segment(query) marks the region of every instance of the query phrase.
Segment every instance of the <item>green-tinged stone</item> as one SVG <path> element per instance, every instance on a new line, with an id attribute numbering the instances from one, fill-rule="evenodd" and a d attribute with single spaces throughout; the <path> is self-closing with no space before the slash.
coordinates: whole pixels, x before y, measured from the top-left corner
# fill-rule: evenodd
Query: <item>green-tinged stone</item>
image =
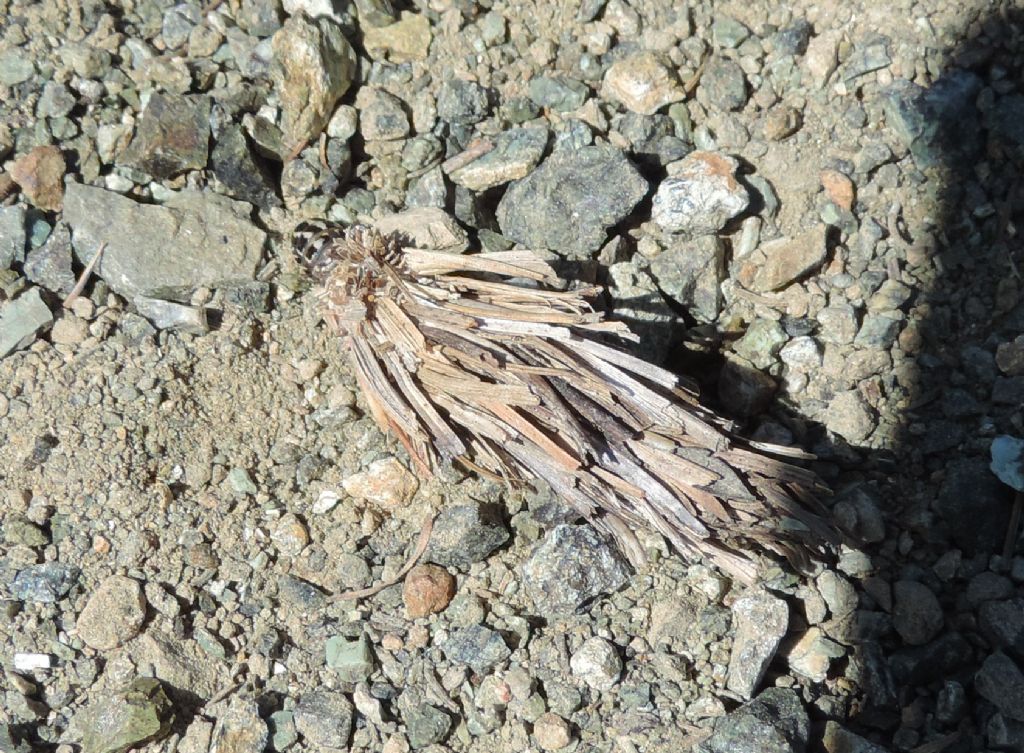
<path id="1" fill-rule="evenodd" d="M 366 679 L 372 673 L 374 666 L 374 656 L 368 640 L 365 635 L 361 635 L 358 639 L 350 641 L 343 636 L 334 636 L 326 642 L 326 665 L 336 671 L 342 679 L 351 682 L 357 682 Z"/>
<path id="2" fill-rule="evenodd" d="M 145 743 L 160 739 L 169 732 L 173 720 L 172 705 L 165 693 L 159 680 L 155 678 L 138 678 L 121 694 L 106 698 L 87 709 L 81 722 L 84 732 L 81 745 L 82 753 L 124 753 Z"/>

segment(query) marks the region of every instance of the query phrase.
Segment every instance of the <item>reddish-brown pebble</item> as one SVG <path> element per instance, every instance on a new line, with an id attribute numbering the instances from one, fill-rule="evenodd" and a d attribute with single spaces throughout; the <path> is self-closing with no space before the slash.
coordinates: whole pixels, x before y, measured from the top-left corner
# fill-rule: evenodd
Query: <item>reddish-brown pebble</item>
<path id="1" fill-rule="evenodd" d="M 446 608 L 455 595 L 455 578 L 443 568 L 435 565 L 426 564 L 414 567 L 406 576 L 403 588 L 403 597 L 408 617 L 412 619 L 439 612 Z"/>

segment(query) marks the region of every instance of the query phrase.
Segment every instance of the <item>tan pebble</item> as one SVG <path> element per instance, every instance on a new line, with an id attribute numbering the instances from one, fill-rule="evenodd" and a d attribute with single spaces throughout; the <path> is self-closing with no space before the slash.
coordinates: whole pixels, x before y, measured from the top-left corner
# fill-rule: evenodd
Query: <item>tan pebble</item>
<path id="1" fill-rule="evenodd" d="M 299 554 L 309 542 L 309 535 L 305 526 L 299 518 L 292 513 L 287 513 L 275 524 L 271 533 L 271 539 L 282 554 L 293 556 Z"/>
<path id="2" fill-rule="evenodd" d="M 385 508 L 393 508 L 406 505 L 412 498 L 418 488 L 418 482 L 413 474 L 395 457 L 387 457 L 373 462 L 367 470 L 355 474 L 343 480 L 342 485 L 346 492 L 357 499 L 375 503 Z"/>
<path id="3" fill-rule="evenodd" d="M 118 574 L 107 578 L 100 584 L 89 598 L 77 620 L 77 633 L 90 648 L 102 651 L 114 649 L 137 635 L 145 619 L 146 602 L 141 585 L 133 579 Z"/>
<path id="4" fill-rule="evenodd" d="M 88 335 L 88 324 L 83 320 L 71 315 L 67 315 L 57 320 L 54 324 L 51 331 L 51 339 L 54 343 L 68 345 L 76 345 L 82 342 Z"/>
<path id="5" fill-rule="evenodd" d="M 845 175 L 835 170 L 823 170 L 820 175 L 821 182 L 830 200 L 842 209 L 848 211 L 852 210 L 855 197 L 855 190 L 853 182 Z"/>
<path id="6" fill-rule="evenodd" d="M 454 577 L 445 569 L 436 565 L 427 564 L 414 567 L 406 576 L 403 588 L 403 597 L 408 617 L 414 619 L 444 610 L 453 598 L 456 590 Z"/>
<path id="7" fill-rule="evenodd" d="M 92 550 L 98 554 L 104 555 L 110 552 L 111 545 L 108 539 L 101 535 L 95 535 L 92 541 Z"/>
<path id="8" fill-rule="evenodd" d="M 572 739 L 570 726 L 563 718 L 553 713 L 548 712 L 540 716 L 534 723 L 534 736 L 539 746 L 545 750 L 559 750 L 569 745 Z"/>

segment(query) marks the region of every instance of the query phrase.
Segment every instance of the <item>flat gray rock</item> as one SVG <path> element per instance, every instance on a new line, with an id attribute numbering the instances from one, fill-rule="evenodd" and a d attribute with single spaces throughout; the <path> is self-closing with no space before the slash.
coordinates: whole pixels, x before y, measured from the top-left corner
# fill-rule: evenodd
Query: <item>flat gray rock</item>
<path id="1" fill-rule="evenodd" d="M 97 273 L 117 292 L 127 297 L 176 298 L 186 296 L 198 287 L 217 287 L 243 284 L 253 279 L 263 252 L 265 233 L 248 220 L 249 205 L 214 194 L 189 191 L 180 192 L 162 205 L 143 205 L 104 189 L 72 183 L 68 185 L 63 218 L 71 226 L 75 252 L 82 264 L 88 263 L 102 242 L 106 245 Z"/>
<path id="2" fill-rule="evenodd" d="M 14 351 L 32 343 L 39 332 L 52 324 L 54 318 L 47 305 L 43 302 L 38 288 L 32 288 L 0 307 L 0 359 Z"/>

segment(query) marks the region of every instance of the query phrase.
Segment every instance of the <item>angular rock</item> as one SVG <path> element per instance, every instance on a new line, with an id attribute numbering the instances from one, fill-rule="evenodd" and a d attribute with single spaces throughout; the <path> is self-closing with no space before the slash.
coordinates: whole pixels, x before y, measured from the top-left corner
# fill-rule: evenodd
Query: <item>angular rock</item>
<path id="1" fill-rule="evenodd" d="M 34 287 L 12 300 L 0 305 L 0 359 L 16 350 L 30 345 L 39 333 L 51 325 L 53 321 L 52 313 L 42 299 L 38 288 Z"/>
<path id="2" fill-rule="evenodd" d="M 90 647 L 100 651 L 107 651 L 123 644 L 137 635 L 145 619 L 146 602 L 141 585 L 134 579 L 119 575 L 113 575 L 103 580 L 89 598 L 76 622 L 78 635 Z"/>
<path id="3" fill-rule="evenodd" d="M 770 292 L 784 287 L 821 265 L 824 261 L 827 253 L 826 236 L 827 227 L 819 225 L 791 239 L 783 238 L 762 245 L 760 250 L 765 260 L 755 274 L 751 288 L 757 292 Z"/>
<path id="4" fill-rule="evenodd" d="M 264 166 L 255 159 L 242 129 L 237 126 L 228 126 L 221 134 L 213 148 L 209 161 L 211 169 L 216 177 L 232 197 L 252 204 L 263 209 L 280 206 L 282 202 L 277 195 L 272 181 Z"/>
<path id="5" fill-rule="evenodd" d="M 1001 652 L 996 652 L 988 657 L 975 675 L 975 686 L 978 693 L 995 706 L 1005 716 L 1018 721 L 1024 721 L 1024 673 L 1010 657 Z"/>
<path id="6" fill-rule="evenodd" d="M 28 253 L 23 267 L 26 277 L 32 282 L 48 290 L 66 295 L 72 290 L 76 282 L 72 267 L 72 248 L 70 231 L 65 223 L 59 221 L 44 244 Z"/>
<path id="7" fill-rule="evenodd" d="M 482 561 L 508 541 L 511 535 L 503 519 L 501 508 L 495 505 L 471 503 L 446 507 L 435 521 L 430 543 L 425 554 L 426 559 L 444 566 L 459 568 L 466 568 L 475 562 Z"/>
<path id="8" fill-rule="evenodd" d="M 522 567 L 526 588 L 537 609 L 537 614 L 569 614 L 575 612 L 600 595 L 617 590 L 629 580 L 629 568 L 619 552 L 600 537 L 592 527 L 561 524 L 550 530 L 538 544 Z"/>
<path id="9" fill-rule="evenodd" d="M 312 141 L 325 127 L 337 103 L 351 85 L 356 72 L 357 58 L 351 44 L 346 40 L 337 24 L 326 18 L 312 20 L 304 14 L 292 15 L 272 37 L 273 58 L 271 66 L 271 76 L 281 104 L 281 122 L 285 146 L 289 151 Z"/>
<path id="10" fill-rule="evenodd" d="M 712 322 L 716 320 L 721 308 L 721 285 L 725 276 L 725 248 L 721 239 L 713 235 L 704 235 L 690 241 L 672 240 L 671 245 L 655 257 L 651 263 L 650 270 L 662 291 L 676 302 L 685 307 L 688 313 L 700 322 Z"/>
<path id="11" fill-rule="evenodd" d="M 788 340 L 788 336 L 783 328 L 777 321 L 759 318 L 752 322 L 745 333 L 733 346 L 735 352 L 759 369 L 766 369 L 775 363 L 777 355 L 782 347 Z"/>
<path id="12" fill-rule="evenodd" d="M 419 485 L 415 476 L 395 457 L 386 457 L 375 461 L 364 471 L 351 475 L 342 481 L 342 485 L 346 492 L 357 499 L 369 501 L 388 509 L 408 504 L 417 490 Z"/>
<path id="13" fill-rule="evenodd" d="M 366 635 L 362 634 L 356 640 L 349 640 L 342 636 L 334 636 L 327 640 L 325 648 L 326 658 L 326 665 L 337 673 L 342 680 L 353 683 L 362 681 L 367 679 L 373 671 L 375 662 L 373 652 Z"/>
<path id="14" fill-rule="evenodd" d="M 1019 661 L 1024 660 L 1024 597 L 998 601 L 988 601 L 980 605 L 978 616 L 979 630 L 994 648 L 1005 650 Z"/>
<path id="15" fill-rule="evenodd" d="M 503 132 L 496 137 L 493 149 L 475 160 L 452 171 L 449 176 L 456 183 L 474 191 L 484 191 L 492 187 L 523 178 L 537 165 L 544 153 L 548 139 L 548 130 L 544 127 L 531 126 L 511 129 Z"/>
<path id="16" fill-rule="evenodd" d="M 945 479 L 933 506 L 948 529 L 954 543 L 968 555 L 998 551 L 1002 545 L 1008 523 L 1014 491 L 1000 482 L 989 469 L 986 460 L 981 458 L 962 458 L 953 461 L 947 469 Z"/>
<path id="17" fill-rule="evenodd" d="M 437 115 L 443 121 L 457 125 L 471 125 L 485 119 L 490 109 L 490 100 L 488 92 L 484 87 L 476 82 L 455 78 L 443 82 L 437 94 Z"/>
<path id="18" fill-rule="evenodd" d="M 511 185 L 498 205 L 497 216 L 503 235 L 528 247 L 554 250 L 571 258 L 588 257 L 606 242 L 608 228 L 624 219 L 647 193 L 648 183 L 622 152 L 610 146 L 588 146 L 575 151 L 558 151 L 550 156 L 531 174 Z"/>
<path id="19" fill-rule="evenodd" d="M 578 109 L 583 105 L 590 93 L 589 87 L 581 81 L 564 76 L 536 76 L 529 81 L 529 95 L 531 101 L 539 107 L 561 112 L 568 112 Z"/>
<path id="20" fill-rule="evenodd" d="M 712 736 L 694 749 L 700 753 L 803 753 L 806 749 L 809 732 L 809 720 L 798 695 L 793 690 L 781 688 L 768 688 L 751 701 L 716 721 Z"/>
<path id="21" fill-rule="evenodd" d="M 209 329 L 205 308 L 184 305 L 169 301 L 141 296 L 135 296 L 132 301 L 137 312 L 148 320 L 158 329 L 175 330 L 189 332 L 196 334 L 205 334 Z"/>
<path id="22" fill-rule="evenodd" d="M 925 585 L 916 581 L 902 580 L 893 584 L 893 626 L 905 642 L 911 645 L 923 645 L 938 635 L 944 623 L 943 611 L 935 594 Z"/>
<path id="23" fill-rule="evenodd" d="M 748 97 L 747 82 L 742 68 L 733 60 L 714 54 L 706 64 L 699 83 L 698 94 L 700 98 L 719 110 L 726 111 L 738 110 L 746 104 Z"/>
<path id="24" fill-rule="evenodd" d="M 877 745 L 868 740 L 845 729 L 834 721 L 826 721 L 822 745 L 827 753 L 887 753 L 888 748 Z"/>
<path id="25" fill-rule="evenodd" d="M 88 706 L 75 717 L 76 725 L 82 730 L 81 745 L 82 753 L 124 753 L 145 743 L 159 740 L 169 732 L 174 719 L 173 707 L 158 679 L 149 677 L 138 678 L 124 691 L 115 695 L 99 699 Z"/>
<path id="26" fill-rule="evenodd" d="M 739 163 L 734 159 L 716 152 L 696 151 L 668 166 L 669 177 L 660 184 L 653 200 L 652 219 L 666 232 L 679 233 L 689 238 L 716 233 L 731 219 L 745 210 L 749 203 L 749 194 L 734 176 Z"/>
<path id="27" fill-rule="evenodd" d="M 432 38 L 430 22 L 425 14 L 403 11 L 399 20 L 395 23 L 379 27 L 365 26 L 361 28 L 363 45 L 369 55 L 376 59 L 387 58 L 391 63 L 399 64 L 427 59 Z"/>
<path id="28" fill-rule="evenodd" d="M 682 328 L 682 319 L 666 304 L 665 299 L 648 270 L 638 268 L 635 260 L 612 263 L 608 267 L 608 284 L 607 291 L 612 300 L 612 318 L 625 323 L 641 338 L 635 349 L 637 355 L 655 363 L 661 363 L 675 338 L 677 329 Z M 680 296 L 692 297 L 696 308 L 698 298 L 701 303 L 700 310 L 706 313 L 705 297 L 697 294 L 700 290 L 710 292 L 707 270 L 702 270 L 694 282 L 703 284 L 701 288 L 695 288 L 692 295 L 688 294 L 683 275 L 685 268 L 681 265 L 678 270 L 666 272 L 666 284 Z M 667 267 L 674 257 L 669 257 L 669 261 L 663 263 Z"/>
<path id="29" fill-rule="evenodd" d="M 592 637 L 585 641 L 570 659 L 570 667 L 574 675 L 582 680 L 593 689 L 600 691 L 609 690 L 615 686 L 623 669 L 622 661 L 614 645 L 601 637 Z"/>
<path id="30" fill-rule="evenodd" d="M 466 232 L 451 215 L 440 208 L 432 206 L 411 208 L 378 219 L 375 224 L 378 230 L 383 234 L 398 233 L 409 237 L 417 248 L 460 253 L 468 248 L 469 240 Z"/>
<path id="31" fill-rule="evenodd" d="M 732 605 L 734 640 L 730 658 L 726 683 L 727 688 L 745 698 L 750 698 L 760 683 L 781 642 L 787 631 L 789 622 L 789 611 L 786 602 L 765 592 L 756 592 L 740 597 Z"/>
<path id="32" fill-rule="evenodd" d="M 71 226 L 75 250 L 81 263 L 87 264 L 101 243 L 106 244 L 97 273 L 117 292 L 129 298 L 139 295 L 156 298 L 185 297 L 198 287 L 217 287 L 243 284 L 253 279 L 263 253 L 265 233 L 249 222 L 249 206 L 215 194 L 187 191 L 177 193 L 162 205 L 142 205 L 111 191 L 79 184 L 69 184 L 65 203 L 64 219 Z"/>
<path id="33" fill-rule="evenodd" d="M 253 702 L 248 700 L 233 698 L 227 710 L 219 715 L 212 734 L 212 743 L 210 749 L 211 753 L 263 753 L 269 740 L 269 732 L 267 724 L 259 715 L 257 705 Z"/>
<path id="34" fill-rule="evenodd" d="M 17 600 L 38 603 L 54 603 L 60 601 L 76 584 L 81 573 L 79 568 L 57 562 L 29 566 L 17 572 L 9 587 L 12 596 Z"/>
<path id="35" fill-rule="evenodd" d="M 871 410 L 858 390 L 849 390 L 835 395 L 830 403 L 828 412 L 825 417 L 825 423 L 827 428 L 852 443 L 859 443 L 864 441 L 874 429 L 875 421 Z"/>
<path id="36" fill-rule="evenodd" d="M 426 748 L 445 739 L 452 727 L 452 719 L 446 712 L 430 704 L 422 704 L 404 714 L 404 718 L 409 745 L 414 749 Z"/>
<path id="37" fill-rule="evenodd" d="M 843 657 L 846 653 L 843 647 L 839 644 L 825 636 L 821 629 L 813 626 L 785 651 L 788 664 L 793 671 L 815 682 L 824 682 L 827 678 L 833 661 Z"/>
<path id="38" fill-rule="evenodd" d="M 847 534 L 864 543 L 877 543 L 885 539 L 885 523 L 875 494 L 867 486 L 859 485 L 840 494 L 833 509 L 833 513 L 837 523 Z"/>
<path id="39" fill-rule="evenodd" d="M 501 635 L 497 632 L 482 625 L 473 625 L 454 631 L 442 647 L 449 661 L 465 664 L 478 673 L 483 674 L 507 659 L 511 652 Z"/>
<path id="40" fill-rule="evenodd" d="M 187 170 L 203 169 L 207 164 L 210 133 L 210 101 L 208 97 L 185 95 L 153 93 L 143 111 L 134 137 L 120 158 L 121 163 L 134 167 L 158 179 L 169 178 Z"/>
<path id="41" fill-rule="evenodd" d="M 61 150 L 56 145 L 37 146 L 27 154 L 13 162 L 8 169 L 9 175 L 20 187 L 24 195 L 34 206 L 47 211 L 61 211 L 64 191 L 63 180 L 66 170 L 66 164 Z"/>
<path id="42" fill-rule="evenodd" d="M 603 94 L 619 101 L 628 109 L 634 112 L 646 115 L 653 114 L 666 105 L 683 100 L 685 93 L 676 75 L 663 64 L 655 53 L 643 51 L 613 63 L 605 74 L 603 81 Z"/>
<path id="43" fill-rule="evenodd" d="M 330 750 L 348 750 L 348 742 L 351 735 L 353 723 L 353 708 L 346 696 L 339 692 L 327 690 L 313 690 L 304 694 L 294 709 L 294 720 L 296 729 L 305 740 L 308 746 L 326 748 Z"/>
<path id="44" fill-rule="evenodd" d="M 364 86 L 360 88 L 356 101 L 356 106 L 359 112 L 359 130 L 365 141 L 387 141 L 401 139 L 407 136 L 410 131 L 409 120 L 402 102 L 399 98 L 380 88 Z"/>
<path id="45" fill-rule="evenodd" d="M 22 261 L 25 256 L 26 232 L 26 224 L 25 209 L 17 205 L 6 207 L 0 206 L 0 270 L 8 269 L 14 261 Z"/>

